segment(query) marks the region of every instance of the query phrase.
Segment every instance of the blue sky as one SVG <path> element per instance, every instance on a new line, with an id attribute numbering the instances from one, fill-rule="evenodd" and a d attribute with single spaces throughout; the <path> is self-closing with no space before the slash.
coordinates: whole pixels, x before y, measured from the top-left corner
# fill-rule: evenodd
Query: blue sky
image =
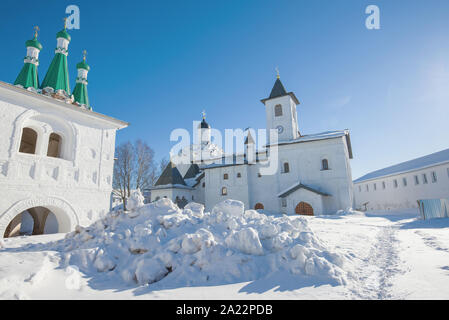
<path id="1" fill-rule="evenodd" d="M 13 83 L 22 66 L 25 52 L 24 42 L 32 37 L 34 25 L 41 28 L 39 39 L 44 47 L 40 57 L 39 75 L 42 80 L 54 54 L 56 32 L 62 28 L 66 5 L 75 4 L 81 9 L 81 30 L 70 30 L 72 41 L 69 47 L 69 65 L 73 90 L 76 74 L 75 65 L 82 59 L 82 50 L 86 49 L 91 70 L 89 76 L 89 96 L 94 110 L 129 122 L 130 127 L 118 133 L 117 143 L 140 138 L 148 142 L 156 152 L 157 159 L 166 156 L 173 144 L 169 140 L 171 129 L 192 127 L 192 120 L 199 120 L 203 109 L 207 110 L 207 120 L 214 127 L 221 130 L 228 128 L 265 128 L 265 109 L 259 100 L 268 96 L 275 80 L 275 66 L 279 67 L 282 81 L 288 91 L 294 91 L 301 103 L 298 109 L 300 131 L 304 134 L 340 129 L 350 129 L 354 155 L 352 165 L 354 179 L 370 171 L 449 147 L 449 0 L 413 1 L 390 0 L 386 1 L 341 0 L 267 1 L 263 0 L 149 1 L 21 1 L 2 0 L 0 4 L 0 80 Z M 365 29 L 365 8 L 370 4 L 379 5 L 381 17 L 381 30 Z"/>

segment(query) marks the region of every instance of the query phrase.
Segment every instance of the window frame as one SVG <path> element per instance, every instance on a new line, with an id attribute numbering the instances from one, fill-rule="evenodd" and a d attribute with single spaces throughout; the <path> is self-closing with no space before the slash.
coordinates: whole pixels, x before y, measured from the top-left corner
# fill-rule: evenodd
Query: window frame
<path id="1" fill-rule="evenodd" d="M 275 117 L 279 117 L 283 116 L 283 109 L 281 104 L 277 104 L 276 106 L 275 104 L 274 111 L 274 115 Z"/>

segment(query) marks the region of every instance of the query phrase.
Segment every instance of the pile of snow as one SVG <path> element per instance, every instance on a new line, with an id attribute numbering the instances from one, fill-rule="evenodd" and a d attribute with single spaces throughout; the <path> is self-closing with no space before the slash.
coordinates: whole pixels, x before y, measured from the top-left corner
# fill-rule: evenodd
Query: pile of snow
<path id="1" fill-rule="evenodd" d="M 161 286 L 213 285 L 256 280 L 266 277 L 275 272 L 287 272 L 299 277 L 315 277 L 336 285 L 346 283 L 346 275 L 342 268 L 344 257 L 328 251 L 325 246 L 308 227 L 306 217 L 291 218 L 284 216 L 268 216 L 253 210 L 245 210 L 242 201 L 227 200 L 215 206 L 211 212 L 204 212 L 203 204 L 189 203 L 184 209 L 180 209 L 170 200 L 165 198 L 143 206 L 137 193 L 136 195 L 138 206 L 129 212 L 112 212 L 87 228 L 78 227 L 63 240 L 54 244 L 56 250 L 63 252 L 63 264 L 68 265 L 77 265 L 82 272 L 94 277 L 99 273 L 103 273 L 132 285 L 141 285 L 158 282 Z"/>
<path id="2" fill-rule="evenodd" d="M 338 210 L 336 213 L 336 215 L 358 215 L 365 216 L 365 213 L 360 211 L 355 210 L 351 208 L 347 208 L 346 210 Z"/>

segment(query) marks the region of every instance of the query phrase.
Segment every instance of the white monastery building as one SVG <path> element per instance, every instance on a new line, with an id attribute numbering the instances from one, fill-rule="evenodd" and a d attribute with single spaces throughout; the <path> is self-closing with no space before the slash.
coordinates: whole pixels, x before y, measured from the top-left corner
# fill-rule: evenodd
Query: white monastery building
<path id="1" fill-rule="evenodd" d="M 220 148 L 211 143 L 210 127 L 204 117 L 198 129 L 200 139 L 198 144 L 189 146 L 188 150 L 181 150 L 191 154 L 190 164 L 182 164 L 174 156 L 151 190 L 151 201 L 165 197 L 170 198 L 180 206 L 192 201 L 203 203 L 209 211 L 214 205 L 226 199 L 242 200 L 246 208 L 250 208 L 282 213 L 310 215 L 333 214 L 342 209 L 353 207 L 353 187 L 350 162 L 352 154 L 349 131 L 345 130 L 306 135 L 300 133 L 298 123 L 297 106 L 299 102 L 294 93 L 286 91 L 278 76 L 271 93 L 268 98 L 261 100 L 265 107 L 267 129 L 275 129 L 278 133 L 278 141 L 270 141 L 271 137 L 267 137 L 267 144 L 264 149 L 257 152 L 254 140 L 249 130 L 245 140 L 245 152 L 241 154 L 224 155 Z M 263 174 L 261 168 L 266 166 L 271 161 L 277 161 L 277 171 L 272 174 Z M 209 156 L 208 160 L 214 159 L 213 163 L 204 160 L 204 155 Z M 278 157 L 271 157 L 277 148 Z"/>
<path id="2" fill-rule="evenodd" d="M 90 69 L 84 56 L 83 61 L 77 64 L 77 75 L 75 88 L 71 94 L 67 61 L 68 47 L 71 38 L 64 27 L 57 35 L 57 46 L 54 57 L 42 83 L 38 82 L 39 53 L 43 46 L 38 42 L 36 33 L 34 39 L 26 42 L 27 52 L 22 69 L 13 86 L 0 81 L 0 195 L 0 238 L 24 234 L 36 234 L 73 231 L 77 225 L 87 225 L 96 220 L 100 213 L 110 211 L 116 131 L 127 126 L 127 123 L 92 111 L 87 94 L 87 74 Z"/>
<path id="3" fill-rule="evenodd" d="M 355 193 L 355 200 L 356 208 L 371 210 L 387 210 L 417 208 L 418 206 L 417 200 L 444 199 L 449 199 L 449 148 L 442 151 L 382 169 L 369 173 L 354 181 Z"/>

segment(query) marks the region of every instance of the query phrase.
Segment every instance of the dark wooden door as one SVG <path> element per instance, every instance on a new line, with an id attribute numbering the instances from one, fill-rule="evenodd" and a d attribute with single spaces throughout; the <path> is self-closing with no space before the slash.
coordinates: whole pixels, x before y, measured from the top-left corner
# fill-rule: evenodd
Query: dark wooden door
<path id="1" fill-rule="evenodd" d="M 297 213 L 295 214 L 304 215 L 313 216 L 314 214 L 313 209 L 311 205 L 305 202 L 300 202 L 296 207 L 295 212 Z"/>

